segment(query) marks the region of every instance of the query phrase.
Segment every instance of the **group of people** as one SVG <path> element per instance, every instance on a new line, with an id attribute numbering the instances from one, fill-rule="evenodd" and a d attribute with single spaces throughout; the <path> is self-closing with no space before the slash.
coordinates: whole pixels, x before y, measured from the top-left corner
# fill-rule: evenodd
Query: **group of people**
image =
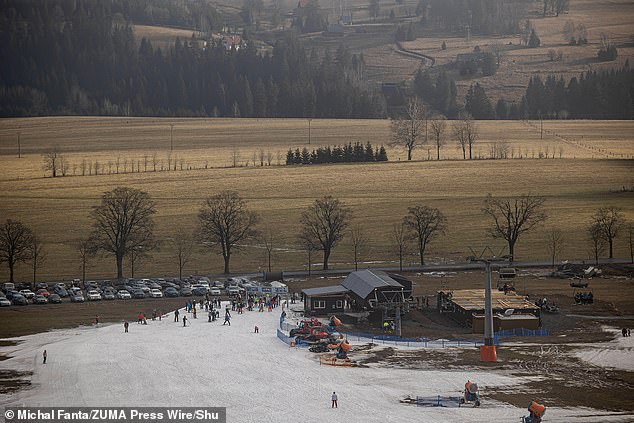
<path id="1" fill-rule="evenodd" d="M 628 328 L 622 328 L 622 336 L 625 337 L 630 337 L 630 329 Z"/>

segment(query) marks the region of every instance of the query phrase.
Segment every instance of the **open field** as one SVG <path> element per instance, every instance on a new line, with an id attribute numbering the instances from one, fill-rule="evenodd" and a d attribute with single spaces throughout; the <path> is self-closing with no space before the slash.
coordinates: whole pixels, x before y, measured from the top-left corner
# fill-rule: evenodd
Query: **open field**
<path id="1" fill-rule="evenodd" d="M 504 246 L 486 235 L 487 224 L 480 213 L 483 199 L 487 193 L 509 196 L 531 191 L 545 196 L 549 222 L 517 243 L 517 258 L 523 260 L 548 258 L 545 240 L 548 229 L 559 228 L 567 237 L 562 258 L 586 258 L 590 255 L 584 228 L 597 207 L 612 205 L 622 207 L 628 220 L 634 218 L 633 193 L 616 191 L 632 188 L 633 161 L 612 158 L 633 153 L 633 122 L 545 122 L 545 128 L 578 140 L 579 145 L 546 133 L 542 141 L 536 128 L 521 122 L 481 122 L 482 143 L 503 136 L 517 150 L 535 152 L 548 146 L 552 154 L 556 145 L 564 145 L 563 159 L 537 160 L 458 160 L 399 162 L 405 152 L 389 149 L 391 163 L 308 166 L 265 166 L 229 168 L 231 151 L 237 147 L 244 161 L 251 160 L 252 153 L 260 150 L 281 151 L 284 160 L 286 150 L 307 141 L 307 122 L 303 120 L 46 118 L 0 121 L 0 218 L 19 219 L 32 226 L 46 243 L 47 258 L 40 271 L 40 279 L 77 278 L 80 264 L 73 245 L 90 232 L 89 213 L 103 192 L 121 184 L 146 190 L 157 200 L 157 237 L 163 241 L 196 228 L 196 216 L 203 199 L 224 189 L 237 190 L 262 217 L 260 229 L 273 231 L 278 239 L 272 266 L 278 270 L 304 268 L 306 255 L 295 246 L 301 213 L 314 199 L 329 194 L 340 198 L 353 208 L 355 222 L 368 230 L 370 249 L 362 261 L 393 264 L 396 258 L 392 251 L 390 236 L 393 224 L 400 221 L 409 206 L 419 202 L 439 208 L 448 216 L 449 234 L 430 245 L 428 262 L 462 261 L 471 247 Z M 143 164 L 143 156 L 156 153 L 165 166 L 169 147 L 169 123 L 174 123 L 174 155 L 197 169 L 167 172 L 149 172 L 55 178 L 44 178 L 41 154 L 57 144 L 71 163 L 99 160 L 102 166 L 118 157 Z M 368 140 L 377 145 L 388 140 L 388 121 L 312 121 L 311 135 L 314 146 Z M 137 265 L 136 275 L 175 275 L 176 265 L 168 242 L 151 258 Z M 256 240 L 231 259 L 233 270 L 252 271 L 264 269 L 265 253 Z M 201 248 L 185 273 L 221 272 L 221 256 Z M 114 259 L 97 256 L 89 265 L 88 278 L 113 277 Z M 346 239 L 332 256 L 332 266 L 350 268 L 351 252 Z M 15 156 L 16 127 L 20 127 L 24 157 L 18 160 Z M 624 236 L 616 240 L 616 256 L 629 256 Z M 29 266 L 18 266 L 17 280 L 29 280 Z M 458 157 L 454 145 L 443 150 L 452 158 Z M 414 158 L 425 159 L 428 152 L 418 150 Z M 7 278 L 6 270 L 1 268 L 0 278 Z M 615 154 L 597 151 L 595 145 Z"/>

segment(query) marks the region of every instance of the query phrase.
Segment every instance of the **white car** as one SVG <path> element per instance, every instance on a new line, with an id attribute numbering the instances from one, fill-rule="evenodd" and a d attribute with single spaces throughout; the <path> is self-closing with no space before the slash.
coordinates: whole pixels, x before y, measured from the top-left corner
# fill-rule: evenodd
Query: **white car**
<path id="1" fill-rule="evenodd" d="M 221 292 L 219 288 L 214 287 L 209 290 L 209 292 L 211 295 L 220 296 L 221 294 Z"/>
<path id="2" fill-rule="evenodd" d="M 86 296 L 89 301 L 97 301 L 102 300 L 102 297 L 100 293 L 95 290 L 88 290 Z"/>
<path id="3" fill-rule="evenodd" d="M 125 290 L 121 290 L 117 292 L 117 298 L 122 299 L 131 299 L 131 296 L 129 292 Z"/>
<path id="4" fill-rule="evenodd" d="M 11 301 L 10 301 L 5 297 L 0 297 L 0 307 L 11 306 Z"/>
<path id="5" fill-rule="evenodd" d="M 162 292 L 158 289 L 152 289 L 150 292 L 150 296 L 153 298 L 162 298 L 163 296 Z"/>
<path id="6" fill-rule="evenodd" d="M 25 297 L 25 298 L 30 299 L 34 297 L 36 295 L 31 290 L 27 289 L 24 289 L 19 291 L 19 293 Z"/>

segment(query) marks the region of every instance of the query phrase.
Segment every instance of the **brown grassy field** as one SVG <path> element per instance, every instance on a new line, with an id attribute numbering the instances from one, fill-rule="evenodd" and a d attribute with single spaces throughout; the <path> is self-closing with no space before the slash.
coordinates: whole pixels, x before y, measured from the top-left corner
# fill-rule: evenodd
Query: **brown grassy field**
<path id="1" fill-rule="evenodd" d="M 633 186 L 632 160 L 613 159 L 623 154 L 629 158 L 634 152 L 631 138 L 633 122 L 545 122 L 545 128 L 565 137 L 565 141 L 549 132 L 540 140 L 538 130 L 524 122 L 481 122 L 481 152 L 487 152 L 486 142 L 504 137 L 517 150 L 536 151 L 564 145 L 563 159 L 523 160 L 425 161 L 427 150 L 419 150 L 414 157 L 420 161 L 404 162 L 404 151 L 389 149 L 390 163 L 305 166 L 255 166 L 228 168 L 232 149 L 238 148 L 243 161 L 251 160 L 252 153 L 261 150 L 285 153 L 289 146 L 304 146 L 307 139 L 307 122 L 303 120 L 210 119 L 70 118 L 4 119 L 0 123 L 0 219 L 19 219 L 35 228 L 46 244 L 47 259 L 41 268 L 40 278 L 48 280 L 77 277 L 80 265 L 73 245 L 90 231 L 89 212 L 104 191 L 123 184 L 147 190 L 156 200 L 158 212 L 156 217 L 158 238 L 165 241 L 183 231 L 195 230 L 197 212 L 204 198 L 224 189 L 236 189 L 263 218 L 259 229 L 275 231 L 278 245 L 273 258 L 275 269 L 296 269 L 304 267 L 305 256 L 295 247 L 301 213 L 315 198 L 330 194 L 340 198 L 353 208 L 355 222 L 367 229 L 371 242 L 363 261 L 394 262 L 390 238 L 392 225 L 400 220 L 410 206 L 419 202 L 442 209 L 449 219 L 448 235 L 432 244 L 428 256 L 430 262 L 463 260 L 471 247 L 503 244 L 486 237 L 487 225 L 480 212 L 484 196 L 490 192 L 496 195 L 514 195 L 526 192 L 539 193 L 547 198 L 546 208 L 550 218 L 543 227 L 518 242 L 517 259 L 544 259 L 549 256 L 544 243 L 547 230 L 558 227 L 565 233 L 566 243 L 562 258 L 587 258 L 588 250 L 584 229 L 591 214 L 600 206 L 619 205 L 630 220 L 634 217 L 633 192 L 615 192 Z M 138 163 L 155 152 L 165 164 L 169 148 L 169 123 L 174 123 L 174 155 L 196 169 L 54 178 L 44 177 L 41 154 L 57 144 L 79 175 L 78 162 L 99 160 L 102 166 L 118 157 Z M 377 145 L 388 140 L 388 121 L 312 120 L 311 143 L 318 145 L 369 140 Z M 152 257 L 137 265 L 136 275 L 175 275 L 177 266 L 167 241 Z M 231 261 L 233 270 L 252 271 L 264 268 L 264 250 L 255 240 Z M 221 256 L 201 248 L 186 273 L 221 272 Z M 97 257 L 89 266 L 89 277 L 113 277 L 114 261 L 108 257 Z M 349 267 L 351 262 L 350 244 L 345 239 L 332 257 L 334 267 Z M 24 157 L 18 160 L 15 154 L 16 132 L 19 126 Z M 617 241 L 616 255 L 628 257 L 624 236 Z M 29 266 L 19 265 L 18 280 L 29 280 Z M 448 145 L 442 157 L 458 158 L 454 145 Z M 3 266 L 0 280 L 8 277 Z"/>

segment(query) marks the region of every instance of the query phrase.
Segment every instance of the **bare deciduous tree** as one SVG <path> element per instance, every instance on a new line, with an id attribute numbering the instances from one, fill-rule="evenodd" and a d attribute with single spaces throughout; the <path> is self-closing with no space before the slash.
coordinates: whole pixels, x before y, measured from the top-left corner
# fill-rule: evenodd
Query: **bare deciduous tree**
<path id="1" fill-rule="evenodd" d="M 201 239 L 213 246 L 220 246 L 224 261 L 224 273 L 230 273 L 230 260 L 232 252 L 240 248 L 239 243 L 256 236 L 255 226 L 259 219 L 257 214 L 249 210 L 245 201 L 234 191 L 224 191 L 207 199 L 198 214 L 201 228 Z"/>
<path id="2" fill-rule="evenodd" d="M 50 151 L 46 152 L 43 156 L 43 160 L 44 162 L 43 167 L 45 171 L 50 172 L 53 178 L 57 177 L 62 166 L 63 156 L 58 146 L 54 146 Z"/>
<path id="3" fill-rule="evenodd" d="M 605 239 L 603 235 L 602 231 L 598 224 L 593 223 L 588 226 L 588 234 L 591 245 L 591 253 L 594 258 L 596 264 L 598 264 L 600 255 L 605 251 Z"/>
<path id="4" fill-rule="evenodd" d="M 506 240 L 508 244 L 511 261 L 514 259 L 515 244 L 521 235 L 532 230 L 538 225 L 546 220 L 547 216 L 543 209 L 545 198 L 526 194 L 514 199 L 504 199 L 494 198 L 491 194 L 487 194 L 482 212 L 493 219 L 493 225 L 488 231 L 493 238 L 498 238 Z"/>
<path id="5" fill-rule="evenodd" d="M 418 146 L 427 142 L 426 135 L 426 130 L 428 114 L 426 108 L 418 98 L 414 98 L 409 101 L 406 107 L 405 114 L 397 118 L 391 120 L 391 127 L 392 137 L 391 146 L 400 147 L 406 147 L 409 161 L 412 159 L 412 151 Z"/>
<path id="6" fill-rule="evenodd" d="M 92 216 L 94 220 L 92 237 L 95 248 L 115 256 L 117 265 L 117 278 L 121 279 L 123 275 L 123 259 L 134 249 L 149 252 L 157 246 L 153 236 L 154 223 L 153 216 L 156 211 L 154 202 L 147 192 L 128 187 L 119 187 L 104 193 L 98 206 L 93 207 Z"/>
<path id="7" fill-rule="evenodd" d="M 29 248 L 29 256 L 32 268 L 33 274 L 33 287 L 35 287 L 38 268 L 45 262 L 46 258 L 46 253 L 41 239 L 40 239 L 35 231 L 33 231 Z"/>
<path id="8" fill-rule="evenodd" d="M 613 243 L 623 225 L 623 216 L 619 208 L 611 206 L 612 207 L 599 208 L 592 217 L 592 223 L 597 225 L 609 247 L 609 258 L 613 259 Z"/>
<path id="9" fill-rule="evenodd" d="M 440 151 L 445 142 L 444 138 L 447 124 L 444 116 L 438 116 L 430 122 L 430 126 L 431 132 L 434 137 L 437 153 L 437 160 L 440 160 Z"/>
<path id="10" fill-rule="evenodd" d="M 321 199 L 318 199 L 306 210 L 302 214 L 301 220 L 302 228 L 302 237 L 307 240 L 318 249 L 322 250 L 324 254 L 323 269 L 328 271 L 328 261 L 332 250 L 344 236 L 346 230 L 350 223 L 352 216 L 351 210 L 338 200 L 329 195 Z"/>
<path id="11" fill-rule="evenodd" d="M 194 237 L 185 230 L 180 230 L 173 236 L 171 242 L 173 246 L 177 261 L 179 272 L 179 279 L 182 279 L 183 270 L 187 264 L 191 261 L 194 249 Z"/>
<path id="12" fill-rule="evenodd" d="M 424 254 L 427 247 L 430 242 L 439 235 L 445 234 L 447 219 L 439 209 L 421 205 L 408 208 L 408 213 L 403 219 L 403 224 L 408 231 L 410 238 L 416 240 L 417 245 L 420 258 L 421 265 L 425 265 L 424 258 Z"/>
<path id="13" fill-rule="evenodd" d="M 363 255 L 367 252 L 368 243 L 368 239 L 364 231 L 361 226 L 357 225 L 351 229 L 350 234 L 351 241 L 353 249 L 353 255 L 354 259 L 355 271 L 359 270 L 358 269 L 358 265 L 359 261 Z"/>
<path id="14" fill-rule="evenodd" d="M 457 142 L 458 146 L 463 152 L 463 159 L 466 159 L 466 151 L 468 148 L 469 154 L 469 159 L 472 160 L 472 149 L 478 138 L 478 130 L 475 122 L 469 113 L 465 113 L 461 119 L 454 122 L 452 126 L 452 133 Z"/>
<path id="15" fill-rule="evenodd" d="M 272 164 L 273 158 L 273 154 L 269 149 L 266 154 L 266 159 L 268 166 L 271 166 Z"/>
<path id="16" fill-rule="evenodd" d="M 30 229 L 21 222 L 8 219 L 0 228 L 0 262 L 6 262 L 9 267 L 9 271 L 10 275 L 9 282 L 14 283 L 14 267 L 16 263 L 29 261 L 30 257 L 33 233 Z"/>
<path id="17" fill-rule="evenodd" d="M 564 238 L 563 234 L 560 230 L 556 229 L 551 229 L 548 233 L 547 242 L 548 240 L 548 247 L 551 258 L 551 263 L 554 268 L 555 262 L 557 257 L 561 254 L 563 250 Z"/>
<path id="18" fill-rule="evenodd" d="M 399 259 L 399 270 L 402 271 L 403 269 L 403 263 L 405 255 L 407 252 L 407 240 L 405 226 L 403 222 L 393 225 L 392 238 L 394 248 L 398 255 Z"/>
<path id="19" fill-rule="evenodd" d="M 91 239 L 83 239 L 78 242 L 76 246 L 77 251 L 81 262 L 82 278 L 82 282 L 85 283 L 86 277 L 86 269 L 90 258 L 94 256 L 96 252 L 95 246 Z"/>
<path id="20" fill-rule="evenodd" d="M 313 252 L 317 250 L 317 248 L 312 239 L 308 233 L 302 232 L 299 237 L 300 244 L 307 254 L 308 264 L 308 276 L 311 276 L 312 264 L 312 256 Z"/>

